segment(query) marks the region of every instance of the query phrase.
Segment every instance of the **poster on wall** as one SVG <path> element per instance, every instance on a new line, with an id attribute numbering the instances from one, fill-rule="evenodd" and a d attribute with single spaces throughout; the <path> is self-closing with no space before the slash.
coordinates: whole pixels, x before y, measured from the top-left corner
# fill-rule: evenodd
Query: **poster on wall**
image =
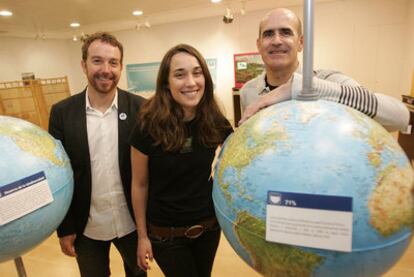
<path id="1" fill-rule="evenodd" d="M 157 75 L 160 63 L 158 61 L 153 63 L 131 64 L 126 65 L 127 75 L 127 81 L 128 91 L 135 93 L 151 93 L 155 92 L 156 82 Z"/>
<path id="2" fill-rule="evenodd" d="M 154 62 L 152 63 L 130 64 L 126 65 L 127 77 L 127 81 L 128 91 L 135 93 L 144 94 L 151 94 L 155 92 L 156 86 L 156 81 L 160 62 Z M 206 62 L 213 80 L 214 85 L 216 85 L 217 65 L 217 59 L 206 59 Z"/>
<path id="3" fill-rule="evenodd" d="M 206 59 L 206 62 L 210 72 L 214 86 L 214 88 L 216 88 L 216 84 L 217 68 L 217 59 Z"/>
<path id="4" fill-rule="evenodd" d="M 263 72 L 264 68 L 264 64 L 261 57 L 259 53 L 255 52 L 251 53 L 234 54 L 234 66 L 235 84 L 235 88 L 240 89 L 245 83 L 254 78 Z"/>

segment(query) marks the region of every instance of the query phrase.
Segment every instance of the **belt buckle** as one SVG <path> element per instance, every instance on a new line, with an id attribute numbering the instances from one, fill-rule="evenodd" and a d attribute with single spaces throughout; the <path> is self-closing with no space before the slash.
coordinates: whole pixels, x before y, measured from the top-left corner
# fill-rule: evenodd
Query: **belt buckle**
<path id="1" fill-rule="evenodd" d="M 203 234 L 204 230 L 204 226 L 200 225 L 194 225 L 190 227 L 184 232 L 184 236 L 190 239 L 194 239 L 197 238 Z"/>

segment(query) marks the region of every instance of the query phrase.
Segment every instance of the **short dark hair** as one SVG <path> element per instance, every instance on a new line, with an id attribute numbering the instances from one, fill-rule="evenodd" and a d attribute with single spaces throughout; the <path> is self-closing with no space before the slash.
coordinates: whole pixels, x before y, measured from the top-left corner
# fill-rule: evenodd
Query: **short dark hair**
<path id="1" fill-rule="evenodd" d="M 123 48 L 122 44 L 118 41 L 116 37 L 111 34 L 107 32 L 98 32 L 90 35 L 88 35 L 83 39 L 82 52 L 82 59 L 84 62 L 87 60 L 89 47 L 94 41 L 98 40 L 104 43 L 110 44 L 112 46 L 117 47 L 120 51 L 121 57 L 120 61 L 122 65 L 123 59 Z"/>

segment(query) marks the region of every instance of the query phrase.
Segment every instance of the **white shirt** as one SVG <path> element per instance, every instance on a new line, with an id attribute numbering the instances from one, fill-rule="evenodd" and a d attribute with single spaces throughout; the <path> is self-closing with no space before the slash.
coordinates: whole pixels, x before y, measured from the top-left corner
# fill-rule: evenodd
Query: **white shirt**
<path id="1" fill-rule="evenodd" d="M 92 184 L 91 203 L 88 221 L 84 231 L 84 235 L 92 239 L 99 240 L 109 240 L 122 237 L 130 233 L 135 230 L 135 225 L 129 212 L 122 185 L 119 167 L 118 152 L 118 111 L 117 102 L 118 92 L 117 92 L 111 105 L 104 113 L 94 109 L 90 104 L 87 90 L 86 95 L 86 105 L 87 127 L 88 141 L 91 164 Z"/>

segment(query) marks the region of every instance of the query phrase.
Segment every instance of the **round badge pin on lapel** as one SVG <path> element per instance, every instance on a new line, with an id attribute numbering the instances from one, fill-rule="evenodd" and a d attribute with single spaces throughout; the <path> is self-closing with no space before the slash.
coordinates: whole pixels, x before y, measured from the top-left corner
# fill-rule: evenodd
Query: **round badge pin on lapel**
<path id="1" fill-rule="evenodd" d="M 127 117 L 126 113 L 120 113 L 119 115 L 119 119 L 122 120 L 126 120 Z"/>

